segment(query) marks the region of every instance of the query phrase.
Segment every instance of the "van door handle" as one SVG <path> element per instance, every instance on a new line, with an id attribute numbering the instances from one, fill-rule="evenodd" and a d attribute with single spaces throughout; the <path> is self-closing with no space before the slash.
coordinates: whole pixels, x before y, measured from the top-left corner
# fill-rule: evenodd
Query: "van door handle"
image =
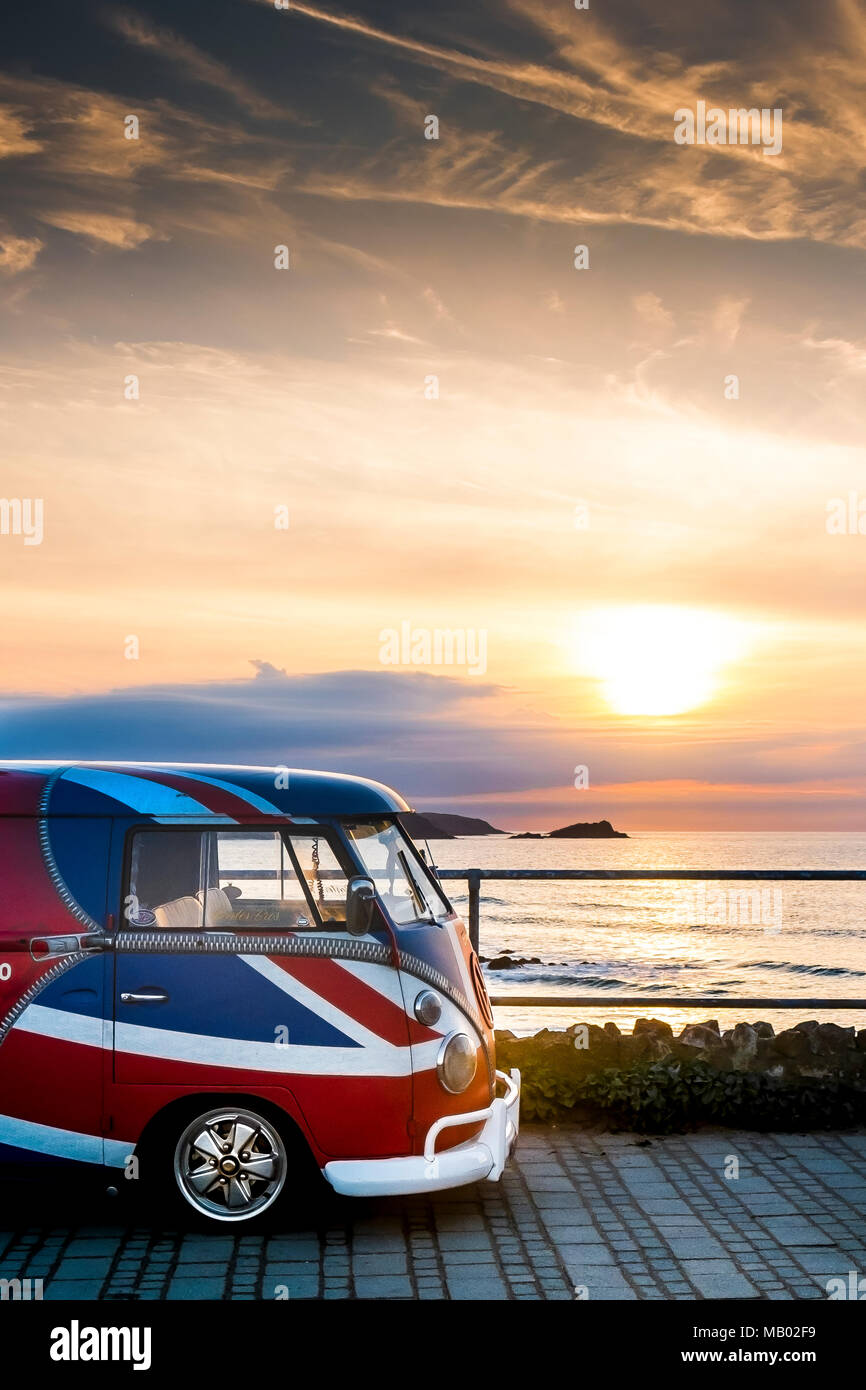
<path id="1" fill-rule="evenodd" d="M 157 987 L 142 987 L 137 990 L 128 992 L 122 992 L 120 996 L 121 1002 L 129 1004 L 160 1003 L 169 1001 L 169 994 L 164 990 Z"/>

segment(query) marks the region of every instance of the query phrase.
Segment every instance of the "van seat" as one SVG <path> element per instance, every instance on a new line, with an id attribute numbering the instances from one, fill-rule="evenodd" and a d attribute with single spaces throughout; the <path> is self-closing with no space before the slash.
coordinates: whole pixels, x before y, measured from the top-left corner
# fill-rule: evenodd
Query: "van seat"
<path id="1" fill-rule="evenodd" d="M 158 928 L 172 930 L 189 930 L 200 929 L 202 924 L 202 912 L 201 905 L 194 896 L 186 896 L 168 902 L 153 909 Z"/>
<path id="2" fill-rule="evenodd" d="M 205 925 L 209 927 L 230 923 L 234 921 L 234 913 L 231 899 L 226 892 L 218 888 L 210 888 L 206 892 L 200 889 L 196 896 L 198 902 L 205 905 Z"/>

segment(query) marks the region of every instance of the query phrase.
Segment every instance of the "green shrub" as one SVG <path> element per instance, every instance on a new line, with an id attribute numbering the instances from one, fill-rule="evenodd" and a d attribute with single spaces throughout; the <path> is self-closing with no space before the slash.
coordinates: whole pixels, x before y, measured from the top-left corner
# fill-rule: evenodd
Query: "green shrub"
<path id="1" fill-rule="evenodd" d="M 522 1114 L 525 1119 L 547 1122 L 575 1119 L 607 1122 L 613 1127 L 643 1132 L 668 1133 L 705 1123 L 727 1125 L 753 1129 L 794 1129 L 846 1127 L 866 1120 L 866 1095 L 855 1088 L 829 1079 L 815 1084 L 785 1082 L 765 1074 L 718 1070 L 701 1062 L 659 1061 L 607 1068 L 583 1077 L 530 1062 L 523 1074 Z"/>

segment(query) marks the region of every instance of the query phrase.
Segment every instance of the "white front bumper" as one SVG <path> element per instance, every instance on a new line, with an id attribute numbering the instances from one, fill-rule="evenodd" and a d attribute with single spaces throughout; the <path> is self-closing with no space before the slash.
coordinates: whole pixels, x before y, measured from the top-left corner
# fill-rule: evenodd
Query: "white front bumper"
<path id="1" fill-rule="evenodd" d="M 354 1196 L 404 1195 L 452 1188 L 484 1179 L 498 1180 L 517 1137 L 519 1125 L 520 1072 L 513 1070 L 509 1076 L 499 1071 L 495 1077 L 505 1085 L 507 1094 L 495 1098 L 485 1109 L 441 1118 L 432 1125 L 426 1136 L 423 1156 L 364 1160 L 335 1160 L 324 1165 L 324 1175 L 338 1193 Z M 476 1137 L 440 1154 L 435 1153 L 435 1141 L 442 1130 L 484 1120 L 484 1127 Z"/>

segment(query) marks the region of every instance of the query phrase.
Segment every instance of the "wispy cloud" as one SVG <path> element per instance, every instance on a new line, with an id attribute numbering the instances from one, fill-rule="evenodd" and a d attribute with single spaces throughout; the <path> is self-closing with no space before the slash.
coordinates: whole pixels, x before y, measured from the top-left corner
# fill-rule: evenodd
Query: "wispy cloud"
<path id="1" fill-rule="evenodd" d="M 18 237 L 11 235 L 0 236 L 0 272 L 6 275 L 16 275 L 30 269 L 34 264 L 43 244 L 37 237 Z"/>
<path id="2" fill-rule="evenodd" d="M 866 144 L 859 51 L 831 41 L 807 47 L 794 26 L 777 34 L 778 52 L 765 54 L 762 66 L 749 55 L 699 62 L 618 38 L 595 12 L 579 14 L 529 0 L 512 0 L 512 12 L 551 45 L 547 63 L 460 51 L 390 31 L 347 14 L 299 3 L 291 11 L 361 43 L 383 46 L 409 60 L 520 102 L 530 102 L 589 127 L 624 138 L 596 147 L 595 167 L 584 172 L 575 195 L 575 172 L 560 135 L 541 162 L 537 150 L 519 140 L 506 119 L 493 137 L 452 114 L 448 141 L 421 162 L 398 143 L 339 176 L 309 175 L 308 190 L 340 197 L 408 200 L 455 208 L 489 208 L 532 219 L 628 222 L 698 233 L 751 238 L 810 238 L 866 247 L 866 211 L 857 193 Z M 724 107 L 781 106 L 786 121 L 783 156 L 763 159 L 759 150 L 735 145 L 680 147 L 673 144 L 674 113 L 702 99 Z M 850 0 L 836 0 L 835 16 L 856 45 L 862 45 L 857 17 Z"/>
<path id="3" fill-rule="evenodd" d="M 298 114 L 289 107 L 271 100 L 232 71 L 228 65 L 207 54 L 172 30 L 154 26 L 144 17 L 129 11 L 121 10 L 107 14 L 107 23 L 128 42 L 142 49 L 151 51 L 166 61 L 178 65 L 189 80 L 214 88 L 222 95 L 228 94 L 240 107 L 255 118 L 266 120 L 299 120 Z"/>
<path id="4" fill-rule="evenodd" d="M 93 242 L 101 243 L 123 250 L 132 249 L 155 237 L 154 229 L 146 224 L 136 221 L 134 217 L 108 213 L 67 210 L 40 213 L 40 220 L 49 225 L 84 237 Z"/>

